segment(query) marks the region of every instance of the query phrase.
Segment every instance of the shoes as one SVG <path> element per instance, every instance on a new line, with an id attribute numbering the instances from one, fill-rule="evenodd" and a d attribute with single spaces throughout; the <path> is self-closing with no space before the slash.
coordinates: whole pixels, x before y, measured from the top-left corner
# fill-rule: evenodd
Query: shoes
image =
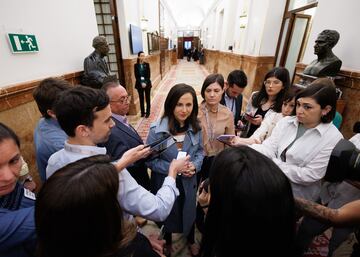
<path id="1" fill-rule="evenodd" d="M 136 216 L 135 218 L 136 224 L 140 227 L 142 227 L 147 224 L 147 220 L 139 216 Z"/>
<path id="2" fill-rule="evenodd" d="M 196 243 L 192 243 L 194 244 L 189 244 L 188 246 L 190 253 L 192 257 L 199 257 L 200 255 L 200 246 Z"/>
<path id="3" fill-rule="evenodd" d="M 141 117 L 144 117 L 146 115 L 143 113 L 142 112 Z"/>
<path id="4" fill-rule="evenodd" d="M 149 118 L 150 114 L 146 114 L 145 117 L 145 118 Z"/>

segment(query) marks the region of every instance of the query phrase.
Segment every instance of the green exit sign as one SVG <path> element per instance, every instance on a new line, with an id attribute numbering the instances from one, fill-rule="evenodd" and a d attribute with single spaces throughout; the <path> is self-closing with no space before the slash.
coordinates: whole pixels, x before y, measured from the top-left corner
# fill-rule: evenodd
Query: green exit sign
<path id="1" fill-rule="evenodd" d="M 35 35 L 17 34 L 8 33 L 8 37 L 12 50 L 13 53 L 21 53 L 38 52 L 39 50 Z"/>

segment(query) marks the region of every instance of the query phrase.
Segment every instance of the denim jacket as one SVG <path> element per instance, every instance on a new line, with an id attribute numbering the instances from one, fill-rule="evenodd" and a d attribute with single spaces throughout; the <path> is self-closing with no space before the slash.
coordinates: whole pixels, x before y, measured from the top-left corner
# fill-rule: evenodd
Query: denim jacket
<path id="1" fill-rule="evenodd" d="M 184 203 L 179 205 L 176 201 L 170 214 L 165 221 L 165 232 L 176 233 L 181 233 L 188 234 L 195 220 L 196 214 L 196 199 L 197 183 L 196 174 L 192 176 L 188 177 L 177 175 L 176 182 L 177 186 L 184 188 L 180 192 L 180 197 Z M 172 160 L 177 158 L 178 150 L 176 145 L 174 144 L 161 153 L 157 158 L 147 162 L 148 167 L 152 170 L 151 181 L 151 189 L 154 194 L 159 189 L 168 173 L 169 166 Z M 190 156 L 190 160 L 196 168 L 196 173 L 200 172 L 204 155 L 201 130 L 195 133 L 190 125 L 187 131 L 186 130 L 182 151 L 186 152 Z M 151 125 L 147 140 L 147 144 L 151 143 L 163 137 L 167 134 L 170 134 L 168 127 L 168 118 L 163 118 Z M 180 218 L 182 218 L 182 222 L 178 222 Z"/>
<path id="2" fill-rule="evenodd" d="M 201 131 L 199 131 L 195 134 L 192 129 L 191 125 L 190 125 L 185 137 L 182 151 L 188 152 L 186 153 L 191 156 L 190 161 L 194 164 L 196 168 L 196 172 L 200 171 L 204 155 L 203 150 Z M 148 162 L 147 164 L 150 169 L 154 172 L 159 173 L 166 175 L 168 174 L 168 169 L 171 161 L 177 158 L 178 150 L 176 145 L 172 145 L 167 149 L 157 158 Z M 149 144 L 163 137 L 167 134 L 170 135 L 168 127 L 168 119 L 169 118 L 165 117 L 151 124 L 149 133 L 146 144 Z"/>

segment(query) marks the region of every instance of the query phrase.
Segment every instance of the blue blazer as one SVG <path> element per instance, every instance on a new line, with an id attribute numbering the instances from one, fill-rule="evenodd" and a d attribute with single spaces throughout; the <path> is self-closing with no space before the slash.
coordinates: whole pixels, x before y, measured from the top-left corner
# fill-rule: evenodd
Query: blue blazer
<path id="1" fill-rule="evenodd" d="M 136 131 L 133 130 L 121 122 L 114 118 L 113 119 L 114 123 L 115 121 L 115 126 L 112 128 L 110 136 L 108 140 L 104 145 L 107 150 L 107 154 L 110 154 L 112 160 L 117 160 L 128 150 L 139 145 L 144 144 L 141 138 Z"/>
<path id="2" fill-rule="evenodd" d="M 183 210 L 178 209 L 175 204 L 169 216 L 165 222 L 165 231 L 177 233 L 181 232 L 185 234 L 188 234 L 195 220 L 196 214 L 196 203 L 197 183 L 196 174 L 192 177 L 177 176 L 177 186 L 180 182 L 184 190 L 184 196 L 179 196 L 184 198 Z M 161 186 L 168 173 L 169 166 L 172 160 L 177 158 L 178 150 L 176 145 L 174 144 L 161 153 L 157 158 L 147 162 L 148 167 L 152 170 L 151 177 L 151 191 L 155 194 Z M 185 151 L 190 156 L 190 160 L 196 168 L 196 173 L 200 171 L 204 156 L 201 130 L 196 133 L 195 134 L 191 126 L 186 132 L 182 151 Z M 147 145 L 161 138 L 170 133 L 168 129 L 168 118 L 164 118 L 152 124 L 151 123 L 149 134 L 147 140 Z M 182 228 L 179 228 L 178 220 L 179 212 L 182 212 Z"/>

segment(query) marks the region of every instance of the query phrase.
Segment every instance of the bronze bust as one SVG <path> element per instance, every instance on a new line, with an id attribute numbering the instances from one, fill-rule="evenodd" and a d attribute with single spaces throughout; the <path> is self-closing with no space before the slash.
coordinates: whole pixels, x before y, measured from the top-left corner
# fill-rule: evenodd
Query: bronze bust
<path id="1" fill-rule="evenodd" d="M 315 42 L 314 49 L 314 53 L 319 57 L 313 61 L 304 69 L 303 73 L 309 75 L 318 77 L 331 76 L 336 76 L 340 69 L 343 62 L 332 52 L 332 48 L 335 46 L 338 41 L 340 36 L 338 32 L 334 30 L 323 30 L 318 36 Z"/>
<path id="2" fill-rule="evenodd" d="M 85 58 L 84 63 L 84 75 L 82 80 L 82 84 L 95 88 L 101 88 L 105 78 L 111 75 L 110 74 L 109 69 L 104 57 L 108 54 L 109 50 L 109 46 L 104 36 L 97 36 L 93 39 L 92 46 L 96 49 L 89 56 Z"/>

